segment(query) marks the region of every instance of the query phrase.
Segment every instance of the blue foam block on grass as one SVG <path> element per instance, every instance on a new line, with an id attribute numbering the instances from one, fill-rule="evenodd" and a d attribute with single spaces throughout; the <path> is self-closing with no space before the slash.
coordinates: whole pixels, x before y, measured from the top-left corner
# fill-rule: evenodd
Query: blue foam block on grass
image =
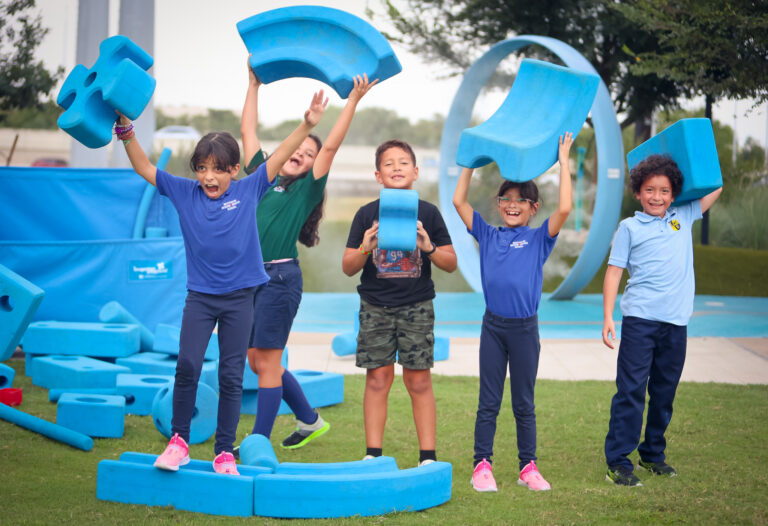
<path id="1" fill-rule="evenodd" d="M 288 462 L 280 463 L 275 470 L 275 474 L 288 475 L 321 475 L 375 473 L 394 472 L 398 471 L 397 463 L 393 457 L 384 456 L 380 456 L 371 459 L 355 461 L 332 463 L 308 463 Z"/>
<path id="2" fill-rule="evenodd" d="M 173 385 L 175 377 L 168 375 L 126 374 L 118 374 L 116 381 L 116 393 L 124 397 L 126 401 L 125 406 L 125 411 L 127 414 L 140 415 L 148 415 L 152 414 L 152 405 L 156 395 L 162 388 Z"/>
<path id="3" fill-rule="evenodd" d="M 723 185 L 722 176 L 711 121 L 705 118 L 693 118 L 683 119 L 668 127 L 627 154 L 627 162 L 630 170 L 647 157 L 654 154 L 669 156 L 676 162 L 683 176 L 682 192 L 675 198 L 674 204 L 678 204 L 702 198 Z"/>
<path id="4" fill-rule="evenodd" d="M 258 375 L 252 371 L 247 359 L 246 359 L 243 378 L 243 390 L 253 390 L 258 389 Z M 281 366 L 286 369 L 288 369 L 288 348 L 286 347 L 283 351 L 281 358 Z"/>
<path id="5" fill-rule="evenodd" d="M 99 313 L 99 321 L 106 323 L 120 323 L 138 325 L 140 333 L 140 351 L 153 351 L 154 337 L 151 331 L 117 301 L 111 301 L 104 305 Z"/>
<path id="6" fill-rule="evenodd" d="M 140 347 L 140 330 L 138 325 L 117 323 L 59 322 L 61 321 L 41 321 L 30 324 L 24 336 L 24 351 L 36 355 L 73 355 L 112 358 L 128 356 L 138 352 Z"/>
<path id="7" fill-rule="evenodd" d="M 251 434 L 244 439 L 240 445 L 240 459 L 242 464 L 249 466 L 253 466 L 265 468 L 271 471 L 275 470 L 279 463 L 269 438 L 260 434 Z"/>
<path id="8" fill-rule="evenodd" d="M 116 364 L 124 366 L 131 370 L 125 372 L 130 372 L 136 374 L 147 374 L 154 375 L 175 376 L 176 369 L 177 357 L 163 353 L 151 352 L 141 352 L 128 357 L 116 359 Z M 203 365 L 200 378 L 200 381 L 210 386 L 216 391 L 218 391 L 218 362 L 206 361 Z"/>
<path id="9" fill-rule="evenodd" d="M 114 387 L 82 387 L 74 388 L 71 387 L 67 388 L 54 388 L 49 390 L 49 394 L 48 396 L 49 402 L 57 402 L 63 394 L 68 393 L 83 394 L 106 395 L 116 395 L 118 390 Z"/>
<path id="10" fill-rule="evenodd" d="M 4 364 L 0 363 L 0 389 L 13 387 L 12 386 L 16 374 L 14 369 Z"/>
<path id="11" fill-rule="evenodd" d="M 343 374 L 304 370 L 293 370 L 292 373 L 300 385 L 309 403 L 313 408 L 324 407 L 337 404 L 343 402 Z M 241 414 L 256 414 L 258 405 L 258 389 L 244 389 L 242 394 L 241 409 Z M 285 401 L 281 401 L 277 415 L 292 414 L 291 410 Z"/>
<path id="12" fill-rule="evenodd" d="M 414 190 L 394 189 L 385 188 L 380 191 L 378 235 L 378 248 L 385 250 L 411 251 L 416 249 L 417 242 L 418 192 Z"/>
<path id="13" fill-rule="evenodd" d="M 85 451 L 90 451 L 93 446 L 93 439 L 85 434 L 69 429 L 59 425 L 28 414 L 0 403 L 0 418 L 18 426 L 72 446 Z"/>
<path id="14" fill-rule="evenodd" d="M 32 378 L 34 385 L 50 389 L 55 388 L 78 388 L 82 387 L 95 388 L 99 387 L 114 388 L 116 384 L 116 378 L 118 374 L 131 372 L 127 367 L 122 366 L 83 356 L 40 356 L 33 359 L 33 368 L 34 374 Z"/>
<path id="15" fill-rule="evenodd" d="M 218 397 L 215 391 L 205 383 L 200 382 L 198 386 L 193 415 L 190 426 L 189 444 L 198 444 L 206 441 L 215 433 L 217 425 Z M 170 440 L 172 433 L 173 399 L 174 385 L 169 385 L 159 390 L 153 401 L 151 414 L 156 428 L 162 434 Z"/>
<path id="16" fill-rule="evenodd" d="M 125 408 L 125 400 L 124 396 L 69 393 L 65 393 L 58 399 L 57 410 L 57 424 L 92 437 L 109 438 L 118 438 L 123 436 L 124 432 Z"/>
<path id="17" fill-rule="evenodd" d="M 0 265 L 0 361 L 5 361 L 12 356 L 42 300 L 44 296 L 44 291 L 3 265 Z"/>
<path id="18" fill-rule="evenodd" d="M 158 323 L 155 329 L 153 351 L 159 352 L 175 356 L 177 356 L 179 352 L 180 333 L 181 329 L 172 325 Z M 219 359 L 218 335 L 215 333 L 211 335 L 203 360 L 210 361 L 214 361 Z"/>

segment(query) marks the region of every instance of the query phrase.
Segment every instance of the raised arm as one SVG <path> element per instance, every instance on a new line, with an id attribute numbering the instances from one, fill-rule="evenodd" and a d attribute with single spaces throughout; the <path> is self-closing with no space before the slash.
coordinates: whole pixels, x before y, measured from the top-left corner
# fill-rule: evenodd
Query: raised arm
<path id="1" fill-rule="evenodd" d="M 613 341 L 615 341 L 616 336 L 615 325 L 613 319 L 613 313 L 619 285 L 624 269 L 613 265 L 608 265 L 604 278 L 603 293 L 603 300 L 604 322 L 602 332 L 603 343 L 610 348 L 614 349 Z"/>
<path id="2" fill-rule="evenodd" d="M 362 77 L 358 75 L 354 79 L 354 86 L 348 97 L 347 102 L 339 117 L 333 127 L 316 158 L 313 168 L 313 173 L 316 180 L 328 173 L 334 158 L 345 137 L 353 118 L 357 105 L 360 100 L 372 87 L 378 83 L 378 78 L 370 83 L 366 73 Z"/>
<path id="3" fill-rule="evenodd" d="M 719 197 L 722 192 L 722 187 L 721 187 L 701 198 L 700 201 L 701 209 L 702 213 L 706 212 L 714 203 Z"/>
<path id="4" fill-rule="evenodd" d="M 145 179 L 149 183 L 156 187 L 156 179 L 157 169 L 155 165 L 151 163 L 135 136 L 131 139 L 122 141 L 127 155 L 135 172 Z M 118 124 L 123 127 L 127 127 L 133 123 L 125 116 L 118 113 L 119 117 Z"/>
<path id="5" fill-rule="evenodd" d="M 242 140 L 245 166 L 247 166 L 253 157 L 260 148 L 260 143 L 257 135 L 258 123 L 258 91 L 261 84 L 260 80 L 254 74 L 249 65 L 247 65 L 249 80 L 247 92 L 241 118 L 241 136 Z"/>
<path id="6" fill-rule="evenodd" d="M 455 189 L 453 199 L 453 203 L 460 217 L 470 231 L 472 228 L 474 210 L 468 201 L 468 194 L 471 178 L 473 173 L 473 169 L 467 168 L 463 168 Z"/>
<path id="7" fill-rule="evenodd" d="M 565 222 L 571 210 L 572 204 L 572 189 L 571 176 L 569 166 L 569 154 L 571 146 L 573 142 L 573 134 L 569 132 L 564 135 L 559 137 L 558 150 L 558 159 L 560 167 L 559 200 L 558 207 L 549 218 L 549 236 L 553 237 L 558 234 Z"/>

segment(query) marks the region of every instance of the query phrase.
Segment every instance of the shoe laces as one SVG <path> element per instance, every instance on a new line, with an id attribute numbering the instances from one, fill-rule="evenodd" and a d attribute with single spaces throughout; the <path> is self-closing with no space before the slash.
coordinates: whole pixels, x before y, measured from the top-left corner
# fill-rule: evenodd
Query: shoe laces
<path id="1" fill-rule="evenodd" d="M 236 465 L 234 457 L 232 453 L 226 452 L 221 452 L 215 459 L 215 463 L 223 467 L 227 473 L 234 472 L 236 469 Z"/>

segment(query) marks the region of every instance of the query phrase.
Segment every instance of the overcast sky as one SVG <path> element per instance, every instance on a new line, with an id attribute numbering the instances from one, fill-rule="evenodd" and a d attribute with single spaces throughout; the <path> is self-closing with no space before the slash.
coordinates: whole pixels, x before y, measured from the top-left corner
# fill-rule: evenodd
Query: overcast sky
<path id="1" fill-rule="evenodd" d="M 155 23 L 154 76 L 158 80 L 154 98 L 155 106 L 189 106 L 241 110 L 247 84 L 245 68 L 247 52 L 235 26 L 237 22 L 263 11 L 280 7 L 311 4 L 339 8 L 365 19 L 366 4 L 381 12 L 381 0 L 217 0 L 155 0 Z M 364 99 L 363 105 L 391 108 L 412 121 L 430 117 L 436 113 L 446 115 L 460 82 L 458 78 L 443 78 L 446 71 L 437 65 L 428 65 L 398 45 L 392 45 L 404 70 L 375 88 Z M 75 64 L 77 17 L 78 0 L 36 0 L 43 17 L 43 24 L 51 30 L 39 48 L 40 55 L 49 67 L 63 66 L 68 74 Z M 264 86 L 260 98 L 260 120 L 266 125 L 272 125 L 289 118 L 300 118 L 313 91 L 325 87 L 320 82 L 306 79 L 287 79 Z M 724 101 L 715 107 L 715 118 L 733 127 L 735 112 L 739 142 L 743 142 L 751 135 L 765 147 L 766 127 L 766 103 L 744 116 L 751 103 Z M 474 111 L 481 119 L 491 116 L 507 94 L 498 92 L 480 97 Z M 110 0 L 110 35 L 117 32 L 118 0 Z M 331 104 L 340 106 L 345 103 L 331 89 L 326 88 Z M 703 105 L 702 101 L 693 101 L 685 106 Z M 386 30 L 380 21 L 374 24 Z"/>

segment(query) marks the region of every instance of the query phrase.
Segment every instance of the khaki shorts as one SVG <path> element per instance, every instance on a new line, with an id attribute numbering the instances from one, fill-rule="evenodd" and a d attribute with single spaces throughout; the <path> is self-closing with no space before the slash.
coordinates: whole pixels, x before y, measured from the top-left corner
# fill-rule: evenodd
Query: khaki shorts
<path id="1" fill-rule="evenodd" d="M 372 369 L 392 364 L 396 361 L 405 368 L 418 370 L 431 369 L 434 364 L 434 313 L 432 300 L 396 307 L 375 306 L 361 300 L 359 319 L 360 325 L 357 341 L 356 365 L 361 368 Z"/>

